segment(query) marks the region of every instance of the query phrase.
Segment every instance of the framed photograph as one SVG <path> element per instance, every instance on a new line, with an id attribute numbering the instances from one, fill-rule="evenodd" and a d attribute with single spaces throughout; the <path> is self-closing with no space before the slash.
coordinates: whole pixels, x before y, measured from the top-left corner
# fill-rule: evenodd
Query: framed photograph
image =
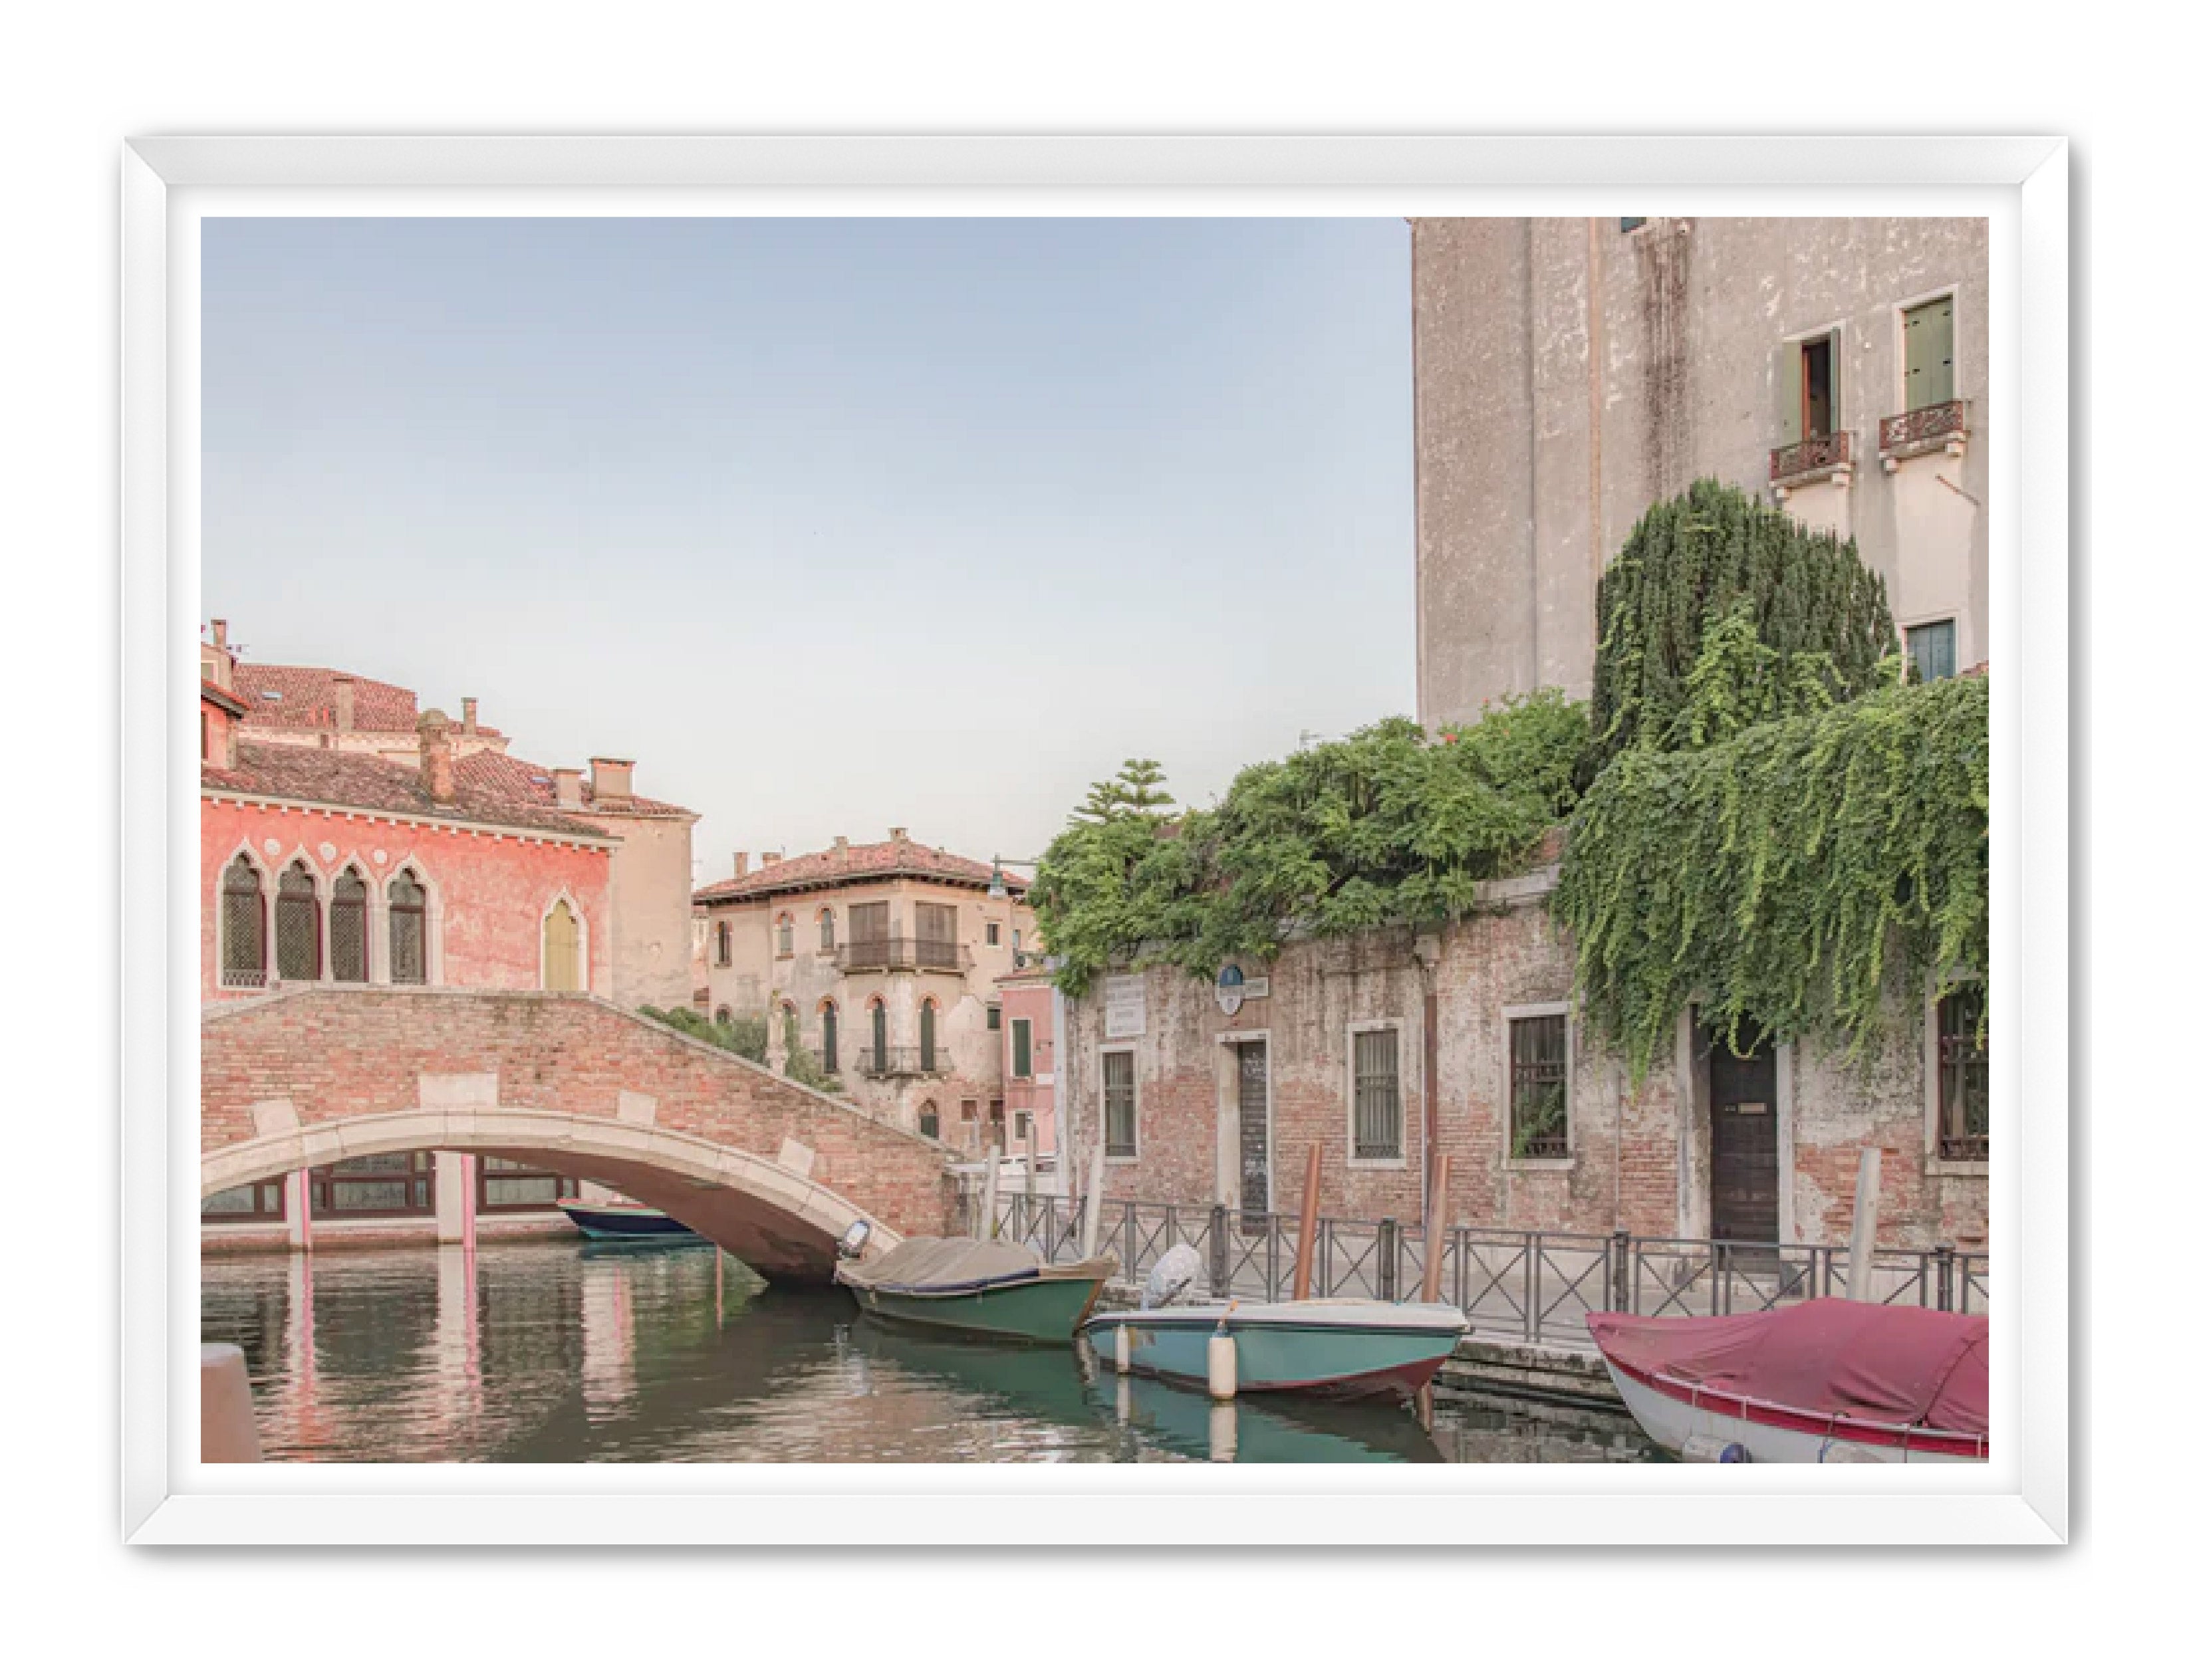
<path id="1" fill-rule="evenodd" d="M 123 1502 L 137 1542 L 851 1544 L 2059 1543 L 2068 1524 L 2068 157 L 2056 138 L 154 138 L 123 156 Z"/>

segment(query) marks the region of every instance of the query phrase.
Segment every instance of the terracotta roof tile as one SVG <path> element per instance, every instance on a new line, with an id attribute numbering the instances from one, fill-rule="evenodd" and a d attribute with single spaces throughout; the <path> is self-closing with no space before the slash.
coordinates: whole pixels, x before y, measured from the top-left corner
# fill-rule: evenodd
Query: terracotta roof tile
<path id="1" fill-rule="evenodd" d="M 409 766 L 363 753 L 246 740 L 238 742 L 235 768 L 201 765 L 201 784 L 205 792 L 291 799 L 368 811 L 424 816 L 603 839 L 607 831 L 548 806 L 508 798 L 474 778 L 467 783 L 462 772 L 471 758 L 459 763 L 455 803 L 436 806 L 419 772 Z"/>
<path id="2" fill-rule="evenodd" d="M 459 791 L 475 789 L 481 796 L 513 804 L 540 806 L 559 810 L 552 771 L 502 752 L 479 752 L 459 759 L 454 767 Z M 597 801 L 590 778 L 580 778 L 581 795 L 588 809 L 604 813 L 690 818 L 696 813 L 670 803 L 634 795 L 627 801 Z"/>
<path id="3" fill-rule="evenodd" d="M 986 889 L 992 877 L 992 865 L 907 840 L 847 846 L 841 859 L 833 849 L 793 857 L 700 889 L 693 897 L 697 902 L 725 903 L 851 880 L 913 877 Z M 1010 887 L 1022 889 L 1031 883 L 1008 870 L 1003 878 Z"/>
<path id="4" fill-rule="evenodd" d="M 354 684 L 354 723 L 359 731 L 410 733 L 417 729 L 419 709 L 415 691 L 330 668 L 238 663 L 234 667 L 235 690 L 251 708 L 252 721 L 276 727 L 331 727 L 337 716 L 335 679 L 348 676 Z M 477 734 L 498 738 L 501 732 L 481 725 Z"/>

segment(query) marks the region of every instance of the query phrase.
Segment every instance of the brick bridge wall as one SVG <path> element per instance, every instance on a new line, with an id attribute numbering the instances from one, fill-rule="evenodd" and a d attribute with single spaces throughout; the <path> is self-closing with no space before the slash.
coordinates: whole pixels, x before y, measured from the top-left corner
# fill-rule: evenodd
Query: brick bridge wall
<path id="1" fill-rule="evenodd" d="M 201 1148 L 207 1151 L 260 1138 L 254 1104 L 286 1099 L 303 1129 L 329 1121 L 421 1109 L 421 1077 L 495 1075 L 495 1108 L 630 1119 L 652 1102 L 652 1125 L 774 1161 L 787 1138 L 814 1151 L 807 1176 L 903 1235 L 947 1230 L 948 1150 L 599 999 L 586 995 L 327 986 L 305 987 L 205 1013 L 201 1032 Z"/>

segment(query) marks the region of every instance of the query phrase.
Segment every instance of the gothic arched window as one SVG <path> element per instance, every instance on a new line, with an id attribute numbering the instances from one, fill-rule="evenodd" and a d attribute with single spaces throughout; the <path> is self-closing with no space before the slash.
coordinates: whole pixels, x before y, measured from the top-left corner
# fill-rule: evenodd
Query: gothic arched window
<path id="1" fill-rule="evenodd" d="M 223 874 L 221 894 L 221 984 L 229 987 L 259 987 L 266 984 L 265 910 L 261 877 L 248 858 L 239 854 Z"/>
<path id="2" fill-rule="evenodd" d="M 426 922 L 427 893 L 412 871 L 407 868 L 398 874 L 388 886 L 389 979 L 399 984 L 425 984 L 427 978 Z"/>
<path id="3" fill-rule="evenodd" d="M 367 887 L 354 865 L 343 872 L 335 881 L 328 918 L 331 977 L 338 982 L 363 983 L 369 979 Z"/>
<path id="4" fill-rule="evenodd" d="M 320 911 L 317 883 L 300 858 L 281 873 L 276 899 L 275 936 L 277 968 L 281 980 L 316 981 L 321 975 Z"/>

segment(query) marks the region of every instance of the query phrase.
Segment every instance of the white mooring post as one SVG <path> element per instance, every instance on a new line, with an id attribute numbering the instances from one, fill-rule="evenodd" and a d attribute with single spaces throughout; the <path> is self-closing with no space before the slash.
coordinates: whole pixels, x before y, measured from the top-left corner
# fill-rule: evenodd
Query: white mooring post
<path id="1" fill-rule="evenodd" d="M 1000 1170 L 1000 1145 L 992 1143 L 987 1151 L 986 1172 L 982 1195 L 980 1238 L 983 1241 L 992 1240 L 996 1231 L 996 1209 Z"/>
<path id="2" fill-rule="evenodd" d="M 1099 1227 L 1106 1169 L 1106 1149 L 1098 1146 L 1091 1166 L 1080 1245 L 1082 1258 L 1091 1259 L 1095 1257 L 1099 1244 Z"/>
<path id="3" fill-rule="evenodd" d="M 1879 1211 L 1881 1157 L 1877 1147 L 1864 1148 L 1859 1157 L 1850 1244 L 1847 1298 L 1852 1301 L 1869 1300 Z"/>

